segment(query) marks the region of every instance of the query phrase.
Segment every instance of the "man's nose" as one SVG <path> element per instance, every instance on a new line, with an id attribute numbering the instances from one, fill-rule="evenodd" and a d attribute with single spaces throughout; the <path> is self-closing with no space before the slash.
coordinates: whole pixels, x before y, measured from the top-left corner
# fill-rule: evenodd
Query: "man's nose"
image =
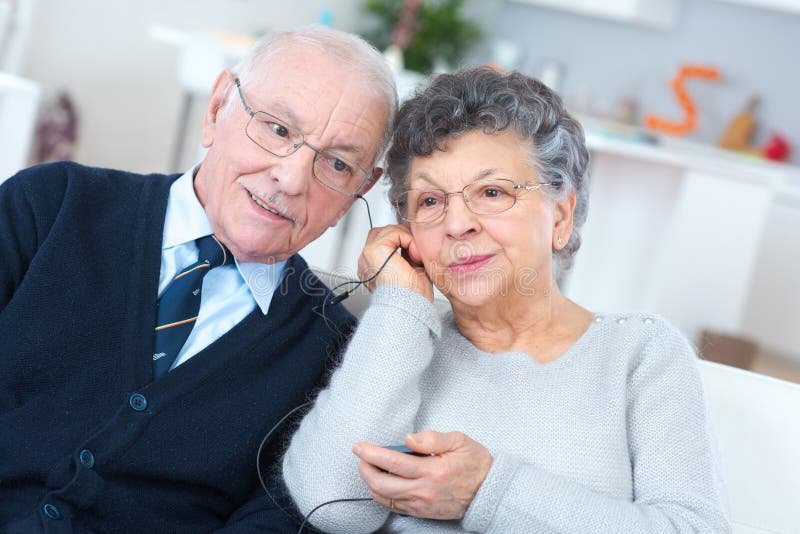
<path id="1" fill-rule="evenodd" d="M 306 145 L 300 147 L 293 153 L 285 157 L 280 158 L 274 167 L 273 179 L 279 183 L 280 189 L 284 194 L 292 196 L 303 194 L 307 191 L 310 182 L 313 178 L 314 164 L 316 153 L 313 149 Z"/>

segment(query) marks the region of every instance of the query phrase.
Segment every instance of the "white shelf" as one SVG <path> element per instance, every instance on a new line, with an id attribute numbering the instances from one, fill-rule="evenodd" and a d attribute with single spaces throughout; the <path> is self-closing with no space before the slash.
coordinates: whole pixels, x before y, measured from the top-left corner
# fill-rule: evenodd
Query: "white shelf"
<path id="1" fill-rule="evenodd" d="M 729 3 L 733 3 L 761 9 L 767 9 L 796 15 L 800 15 L 800 0 L 717 0 Z"/>
<path id="2" fill-rule="evenodd" d="M 790 197 L 794 199 L 800 198 L 800 167 L 786 164 L 773 162 L 699 143 L 669 136 L 661 136 L 641 135 L 636 129 L 587 117 L 578 117 L 585 129 L 587 145 L 591 150 L 607 154 L 688 170 L 713 173 L 737 181 L 769 186 L 777 195 Z"/>
<path id="3" fill-rule="evenodd" d="M 524 3 L 586 15 L 618 21 L 654 27 L 665 28 L 673 26 L 676 18 L 678 4 L 676 0 L 513 0 L 519 3 Z"/>

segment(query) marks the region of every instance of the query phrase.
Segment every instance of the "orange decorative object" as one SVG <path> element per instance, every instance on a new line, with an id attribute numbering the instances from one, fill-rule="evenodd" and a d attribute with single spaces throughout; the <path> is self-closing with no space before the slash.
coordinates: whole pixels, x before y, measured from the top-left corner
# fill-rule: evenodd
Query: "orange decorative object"
<path id="1" fill-rule="evenodd" d="M 673 91 L 684 113 L 683 121 L 676 122 L 661 118 L 651 113 L 644 118 L 645 127 L 677 135 L 684 135 L 695 129 L 697 125 L 697 110 L 693 100 L 684 85 L 686 78 L 700 78 L 712 81 L 718 81 L 721 76 L 719 70 L 713 67 L 690 65 L 683 65 L 671 84 Z"/>

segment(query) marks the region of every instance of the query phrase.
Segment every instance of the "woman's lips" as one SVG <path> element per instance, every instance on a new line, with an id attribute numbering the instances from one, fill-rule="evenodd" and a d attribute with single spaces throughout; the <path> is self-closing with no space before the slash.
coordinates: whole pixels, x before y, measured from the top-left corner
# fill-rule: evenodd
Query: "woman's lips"
<path id="1" fill-rule="evenodd" d="M 450 264 L 449 269 L 456 274 L 467 274 L 475 271 L 483 267 L 487 264 L 494 258 L 494 254 L 490 254 L 486 255 L 476 255 L 454 263 Z"/>

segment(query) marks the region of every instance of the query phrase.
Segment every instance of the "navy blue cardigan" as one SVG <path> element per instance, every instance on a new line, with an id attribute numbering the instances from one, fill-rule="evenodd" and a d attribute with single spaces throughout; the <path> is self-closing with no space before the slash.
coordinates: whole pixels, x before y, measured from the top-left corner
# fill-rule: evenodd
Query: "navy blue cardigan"
<path id="1" fill-rule="evenodd" d="M 297 254 L 289 260 L 266 317 L 257 308 L 224 336 L 161 379 L 153 381 L 151 361 L 164 219 L 169 188 L 176 176 L 142 175 L 57 163 L 26 169 L 0 186 L 0 532 L 198 532 L 222 529 L 226 532 L 289 532 L 297 529 L 263 494 L 256 479 L 256 451 L 263 436 L 287 411 L 308 400 L 332 366 L 354 320 L 340 305 L 326 310 L 332 329 L 312 309 L 327 291 Z M 263 463 L 274 461 L 287 437 L 279 434 L 268 444 Z"/>

